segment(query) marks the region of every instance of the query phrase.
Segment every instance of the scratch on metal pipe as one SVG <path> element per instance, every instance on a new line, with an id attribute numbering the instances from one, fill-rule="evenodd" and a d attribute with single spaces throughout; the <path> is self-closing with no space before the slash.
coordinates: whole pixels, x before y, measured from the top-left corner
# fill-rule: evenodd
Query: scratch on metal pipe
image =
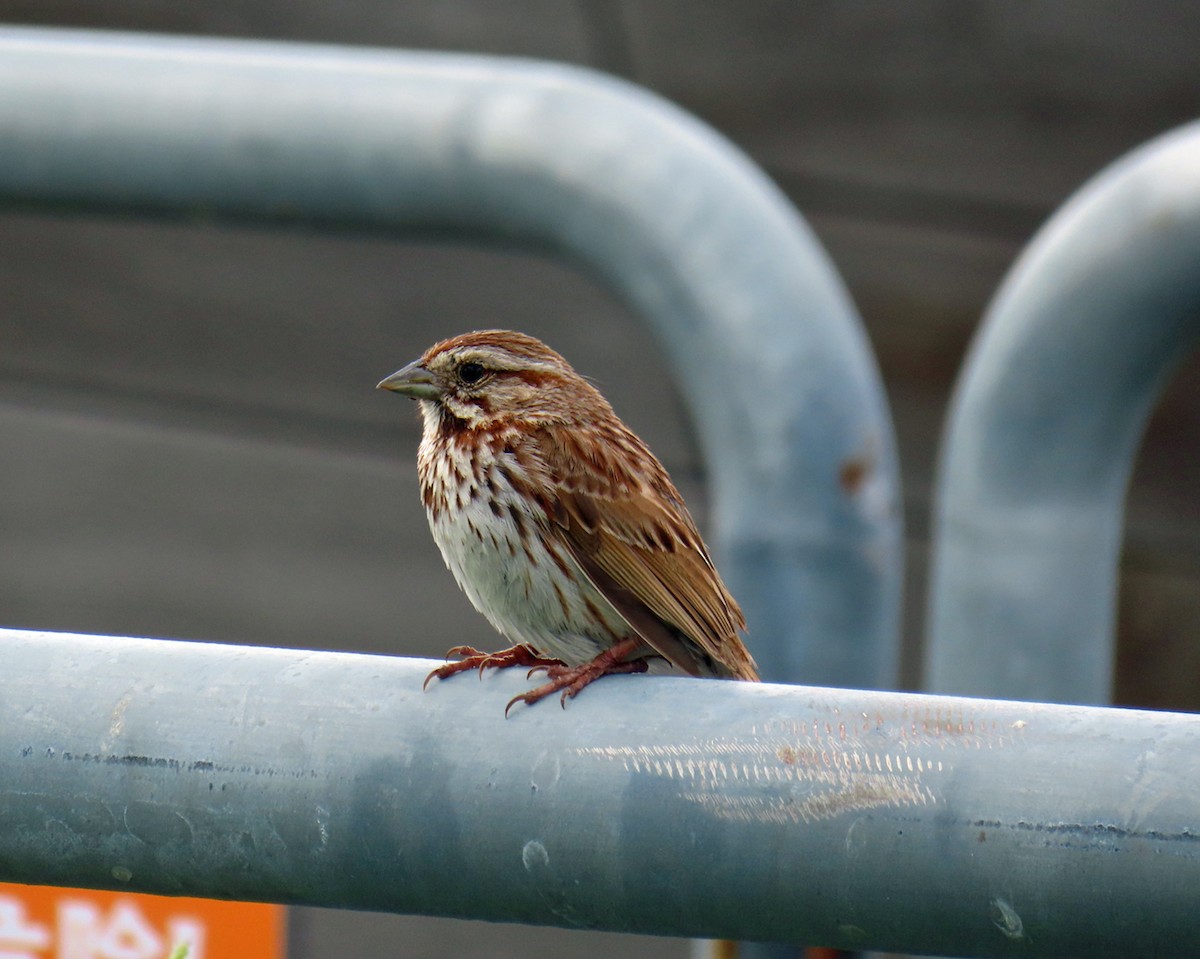
<path id="1" fill-rule="evenodd" d="M 528 879 L 551 913 L 571 927 L 581 927 L 586 925 L 572 901 L 572 897 L 578 894 L 576 883 L 560 875 L 552 862 L 549 851 L 542 841 L 533 838 L 524 844 L 521 851 L 521 861 Z"/>
<path id="2" fill-rule="evenodd" d="M 1018 940 L 1026 937 L 1023 922 L 1020 916 L 1010 903 L 1004 898 L 997 896 L 992 899 L 989 904 L 989 916 L 994 924 L 1004 936 L 1010 939 Z"/>
<path id="3" fill-rule="evenodd" d="M 329 837 L 329 825 L 330 815 L 329 810 L 318 803 L 315 807 L 315 815 L 318 832 L 319 842 L 319 848 L 323 849 L 328 845 Z"/>
<path id="4" fill-rule="evenodd" d="M 106 751 L 111 748 L 123 731 L 125 714 L 133 698 L 131 692 L 126 692 L 115 705 L 111 715 L 107 737 L 102 743 L 102 748 Z"/>
<path id="5" fill-rule="evenodd" d="M 721 818 L 740 821 L 813 822 L 853 811 L 926 805 L 940 801 L 940 783 L 953 767 L 952 752 L 961 749 L 998 749 L 1011 745 L 1027 725 L 1024 721 L 1006 724 L 959 706 L 903 709 L 892 715 L 863 713 L 850 717 L 833 708 L 827 717 L 802 722 L 778 720 L 752 725 L 749 736 L 642 745 L 586 747 L 573 751 L 578 755 L 621 764 L 629 773 L 674 781 L 679 786 L 679 797 Z"/>

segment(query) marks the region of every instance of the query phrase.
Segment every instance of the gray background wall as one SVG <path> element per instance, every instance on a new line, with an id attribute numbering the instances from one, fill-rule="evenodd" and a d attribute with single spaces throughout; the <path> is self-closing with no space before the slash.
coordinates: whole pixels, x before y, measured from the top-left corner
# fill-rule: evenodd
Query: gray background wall
<path id="1" fill-rule="evenodd" d="M 4 625 L 434 655 L 460 641 L 492 643 L 488 628 L 456 591 L 430 540 L 415 492 L 416 413 L 407 402 L 373 392 L 374 382 L 442 336 L 481 326 L 512 326 L 546 338 L 598 382 L 620 412 L 657 450 L 703 518 L 703 475 L 689 427 L 656 344 L 628 311 L 589 279 L 560 265 L 512 252 L 403 244 L 353 237 L 37 216 L 0 209 L 0 620 Z M 1147 138 L 1200 115 L 1200 5 L 1179 0 L 841 2 L 548 0 L 339 1 L 213 0 L 205 4 L 0 0 L 0 21 L 469 51 L 550 58 L 616 72 L 670 97 L 722 130 L 768 170 L 808 217 L 848 282 L 879 356 L 900 436 L 910 563 L 904 686 L 915 686 L 934 450 L 949 389 L 988 296 L 1037 225 L 1092 173 Z M 1200 620 L 1200 362 L 1178 374 L 1150 427 L 1132 486 L 1121 594 L 1118 702 L 1194 709 L 1200 706 L 1197 624 Z M 409 918 L 294 910 L 292 956 L 515 956 L 538 952 L 685 956 L 685 943 Z"/>

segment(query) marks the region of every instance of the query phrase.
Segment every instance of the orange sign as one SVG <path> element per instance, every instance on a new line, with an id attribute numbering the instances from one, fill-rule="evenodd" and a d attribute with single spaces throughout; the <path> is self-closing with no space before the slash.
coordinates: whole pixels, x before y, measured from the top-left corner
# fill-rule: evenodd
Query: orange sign
<path id="1" fill-rule="evenodd" d="M 0 883 L 0 958 L 5 959 L 184 959 L 225 959 L 241 956 L 271 959 L 285 958 L 284 906 Z"/>

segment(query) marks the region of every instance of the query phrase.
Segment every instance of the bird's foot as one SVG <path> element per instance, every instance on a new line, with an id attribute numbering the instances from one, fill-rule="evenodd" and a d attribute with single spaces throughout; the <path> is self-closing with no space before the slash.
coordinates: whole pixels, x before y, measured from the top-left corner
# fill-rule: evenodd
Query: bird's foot
<path id="1" fill-rule="evenodd" d="M 640 644 L 636 638 L 622 641 L 603 651 L 591 660 L 579 666 L 570 667 L 560 662 L 552 665 L 537 664 L 533 669 L 545 669 L 549 682 L 510 699 L 505 709 L 505 717 L 517 701 L 531 705 L 552 694 L 561 691 L 560 704 L 564 709 L 567 699 L 572 698 L 592 682 L 606 675 L 641 673 L 648 669 L 650 656 L 646 656 L 630 659 L 625 658 L 636 650 Z"/>
<path id="2" fill-rule="evenodd" d="M 513 647 L 493 653 L 486 653 L 468 645 L 455 646 L 447 652 L 446 658 L 461 657 L 456 662 L 448 662 L 430 672 L 423 683 L 423 690 L 433 678 L 444 679 L 461 672 L 477 669 L 481 677 L 486 668 L 504 668 L 516 666 L 550 669 L 566 666 L 559 660 L 540 656 L 533 648 L 525 644 L 519 644 Z"/>

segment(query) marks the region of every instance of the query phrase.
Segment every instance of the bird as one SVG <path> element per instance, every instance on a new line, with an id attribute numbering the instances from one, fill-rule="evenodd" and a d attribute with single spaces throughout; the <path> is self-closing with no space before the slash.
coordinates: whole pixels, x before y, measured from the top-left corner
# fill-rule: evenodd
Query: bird
<path id="1" fill-rule="evenodd" d="M 464 644 L 449 650 L 446 663 L 429 673 L 424 684 L 468 670 L 519 666 L 545 673 L 546 682 L 508 701 L 505 716 L 518 701 L 528 706 L 559 692 L 561 706 L 602 675 L 644 672 L 659 658 L 686 675 L 758 682 L 758 668 L 740 636 L 747 630 L 743 613 L 721 578 L 679 491 L 647 445 L 621 420 L 599 390 L 547 344 L 525 333 L 493 329 L 465 333 L 435 343 L 419 358 L 383 379 L 377 386 L 418 402 L 424 427 L 417 457 L 420 492 L 431 531 L 449 570 L 472 604 L 513 646 L 492 654 Z"/>

